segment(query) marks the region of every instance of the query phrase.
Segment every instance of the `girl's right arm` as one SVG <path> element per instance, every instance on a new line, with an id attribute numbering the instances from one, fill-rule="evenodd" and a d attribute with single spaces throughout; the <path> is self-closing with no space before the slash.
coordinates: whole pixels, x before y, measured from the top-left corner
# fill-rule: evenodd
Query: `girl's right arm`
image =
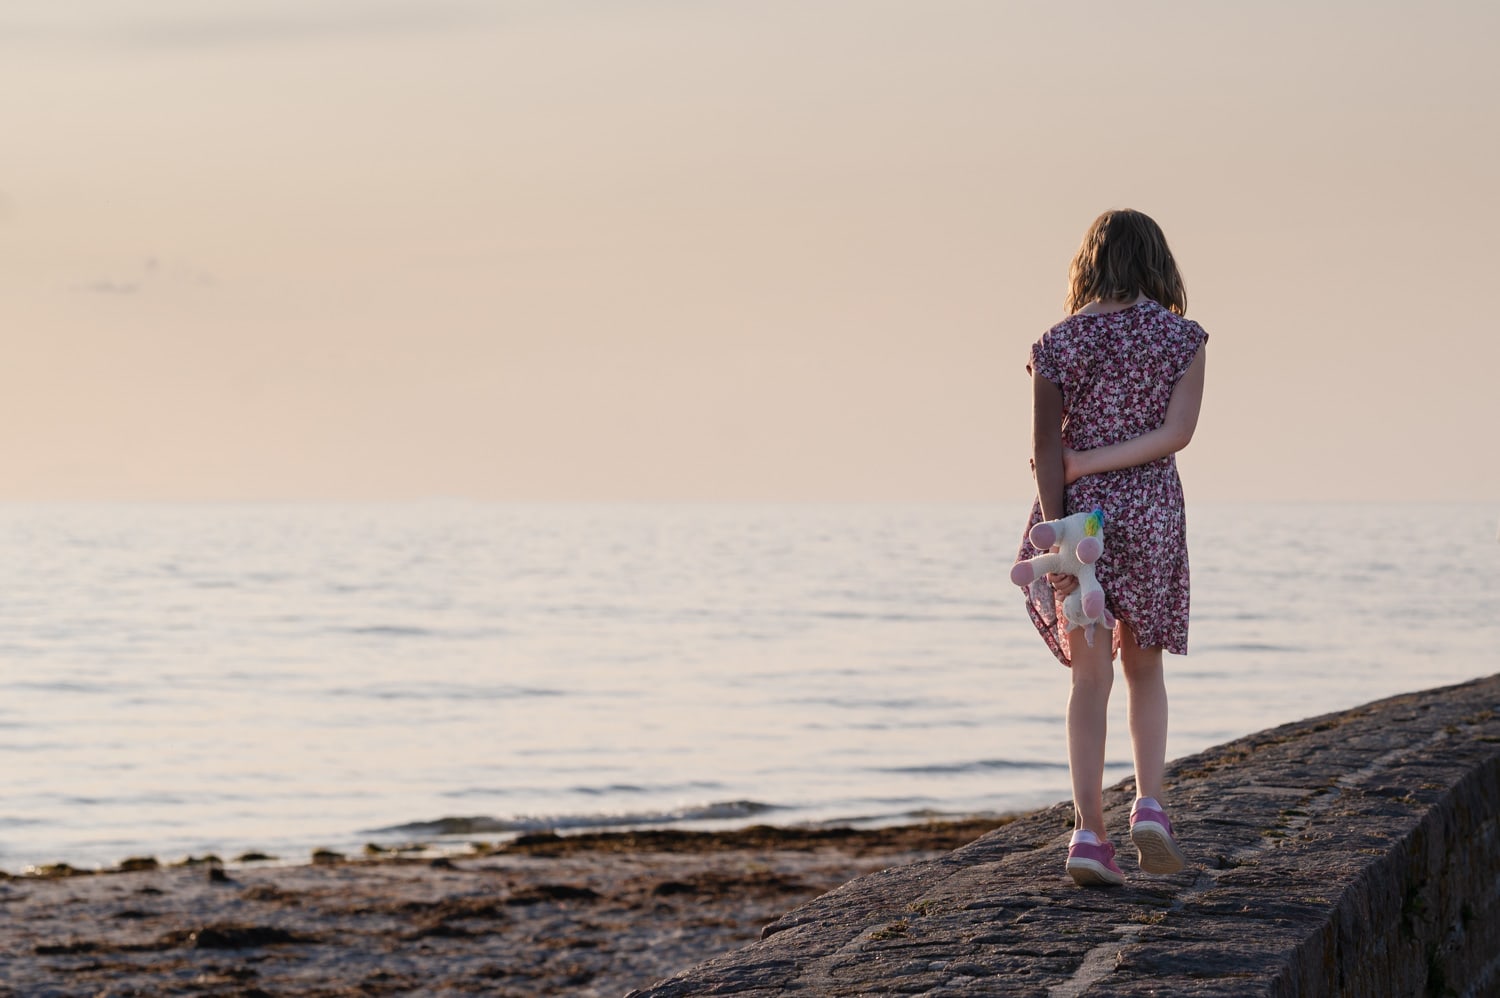
<path id="1" fill-rule="evenodd" d="M 1061 437 L 1063 414 L 1063 401 L 1060 387 L 1040 374 L 1033 374 L 1033 443 L 1032 466 L 1037 485 L 1039 503 L 1045 520 L 1054 520 L 1065 516 L 1065 483 L 1064 450 Z"/>
<path id="2" fill-rule="evenodd" d="M 1065 450 L 1063 455 L 1065 480 L 1070 484 L 1083 476 L 1122 469 L 1148 463 L 1178 452 L 1187 446 L 1193 436 L 1201 407 L 1206 360 L 1205 355 L 1206 346 L 1200 346 L 1194 358 L 1174 387 L 1163 423 L 1159 427 L 1132 439 L 1115 444 L 1084 451 Z"/>
<path id="3" fill-rule="evenodd" d="M 1063 415 L 1063 399 L 1060 387 L 1040 374 L 1033 374 L 1033 444 L 1032 467 L 1037 483 L 1039 503 L 1044 520 L 1055 520 L 1066 516 L 1064 450 L 1061 437 Z M 1065 598 L 1078 586 L 1077 578 L 1059 573 L 1048 573 L 1046 577 L 1057 597 Z"/>

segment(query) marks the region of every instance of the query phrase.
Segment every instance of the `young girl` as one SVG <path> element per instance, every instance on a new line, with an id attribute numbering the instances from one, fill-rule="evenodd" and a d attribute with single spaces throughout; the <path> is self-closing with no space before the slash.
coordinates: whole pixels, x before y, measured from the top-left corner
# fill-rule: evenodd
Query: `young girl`
<path id="1" fill-rule="evenodd" d="M 1179 871 L 1185 864 L 1161 799 L 1168 716 L 1161 653 L 1186 654 L 1189 601 L 1189 577 L 1183 494 L 1173 455 L 1189 443 L 1197 422 L 1204 380 L 1206 332 L 1185 317 L 1186 291 L 1164 236 L 1154 221 L 1138 211 L 1107 211 L 1092 223 L 1070 267 L 1066 317 L 1033 345 L 1028 370 L 1033 379 L 1033 466 L 1039 494 L 1027 526 L 1095 508 L 1104 510 L 1104 552 L 1094 569 L 1117 623 L 1112 640 L 1085 641 L 1080 629 L 1064 634 L 1056 607 L 1078 582 L 1071 576 L 1052 574 L 1028 593 L 1028 612 L 1044 640 L 1072 674 L 1066 724 L 1076 823 L 1065 868 L 1079 885 L 1116 885 L 1124 883 L 1104 824 L 1102 790 L 1107 712 L 1115 652 L 1119 652 L 1128 689 L 1128 717 L 1138 792 L 1129 830 L 1143 871 L 1164 874 Z M 1020 558 L 1040 554 L 1023 536 Z"/>

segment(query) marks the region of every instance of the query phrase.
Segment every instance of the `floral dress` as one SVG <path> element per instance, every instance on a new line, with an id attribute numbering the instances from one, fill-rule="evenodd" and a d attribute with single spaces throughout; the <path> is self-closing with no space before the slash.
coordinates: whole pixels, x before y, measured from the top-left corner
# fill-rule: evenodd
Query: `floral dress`
<path id="1" fill-rule="evenodd" d="M 1209 336 L 1200 326 L 1148 299 L 1122 311 L 1073 315 L 1056 325 L 1032 346 L 1028 368 L 1060 386 L 1063 404 L 1062 441 L 1069 449 L 1086 450 L 1126 441 L 1162 425 L 1173 389 Z M 1105 548 L 1094 568 L 1112 614 L 1133 629 L 1140 648 L 1161 647 L 1174 654 L 1186 654 L 1189 610 L 1189 572 L 1183 492 L 1173 455 L 1146 464 L 1081 478 L 1066 488 L 1066 513 L 1104 509 Z M 1027 610 L 1041 635 L 1063 665 L 1071 665 L 1067 637 L 1059 623 L 1058 602 L 1044 576 L 1027 591 Z M 1040 553 L 1023 533 L 1018 559 L 1027 559 Z M 1043 519 L 1039 500 L 1034 506 L 1025 533 Z"/>

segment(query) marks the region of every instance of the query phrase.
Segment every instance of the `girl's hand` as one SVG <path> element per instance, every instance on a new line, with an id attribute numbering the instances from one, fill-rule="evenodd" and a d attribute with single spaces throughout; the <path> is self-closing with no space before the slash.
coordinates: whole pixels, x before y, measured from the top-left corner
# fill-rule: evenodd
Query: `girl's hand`
<path id="1" fill-rule="evenodd" d="M 1065 598 L 1078 588 L 1079 583 L 1077 577 L 1066 573 L 1059 573 L 1053 572 L 1046 575 L 1047 580 L 1059 598 Z"/>
<path id="2" fill-rule="evenodd" d="M 1083 475 L 1079 467 L 1078 452 L 1064 446 L 1063 451 L 1063 460 L 1065 484 L 1072 484 Z"/>

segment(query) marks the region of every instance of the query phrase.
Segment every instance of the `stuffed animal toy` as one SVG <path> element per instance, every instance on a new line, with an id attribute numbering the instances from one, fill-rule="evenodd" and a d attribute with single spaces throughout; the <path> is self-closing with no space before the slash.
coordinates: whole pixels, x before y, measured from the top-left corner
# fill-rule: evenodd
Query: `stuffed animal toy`
<path id="1" fill-rule="evenodd" d="M 1098 507 L 1090 513 L 1079 513 L 1057 520 L 1040 522 L 1031 529 L 1029 536 L 1033 545 L 1046 553 L 1019 562 L 1012 568 L 1011 579 L 1017 585 L 1034 587 L 1045 582 L 1044 576 L 1051 571 L 1077 576 L 1079 587 L 1064 600 L 1062 608 L 1066 630 L 1082 626 L 1086 640 L 1092 648 L 1095 624 L 1101 624 L 1112 631 L 1116 621 L 1105 605 L 1105 595 L 1095 576 L 1094 565 L 1102 555 L 1104 538 L 1104 513 Z M 1049 550 L 1055 545 L 1060 549 L 1054 552 Z M 1045 605 L 1052 601 L 1040 600 Z"/>

